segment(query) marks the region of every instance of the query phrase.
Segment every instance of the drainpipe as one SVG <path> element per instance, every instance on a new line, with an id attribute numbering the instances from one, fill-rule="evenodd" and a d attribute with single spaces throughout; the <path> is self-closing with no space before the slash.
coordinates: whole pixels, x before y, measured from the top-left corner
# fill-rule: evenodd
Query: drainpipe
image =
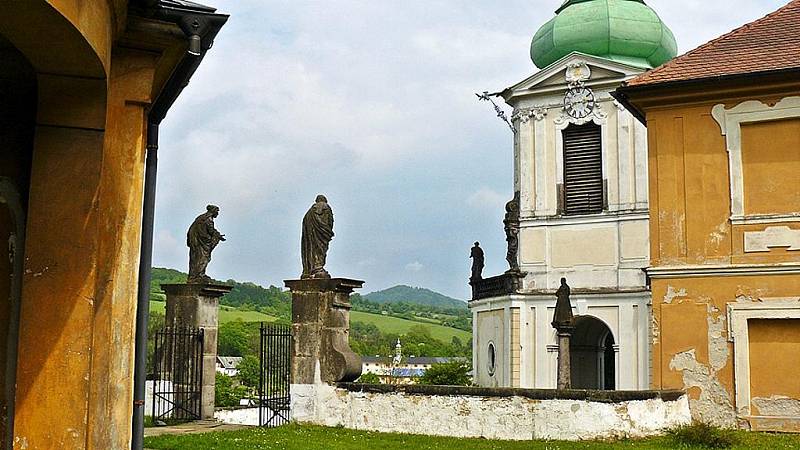
<path id="1" fill-rule="evenodd" d="M 188 49 L 172 73 L 148 112 L 147 145 L 145 172 L 142 229 L 138 286 L 135 342 L 134 371 L 134 387 L 131 450 L 139 450 L 143 449 L 144 427 L 144 407 L 146 391 L 146 372 L 149 310 L 149 295 L 152 270 L 152 259 L 157 168 L 158 141 L 160 124 L 197 69 L 220 29 L 228 19 L 228 15 L 216 14 L 214 9 L 198 5 L 198 10 L 177 8 L 164 6 L 157 1 L 149 0 L 145 4 L 147 16 L 179 25 L 187 37 Z"/>

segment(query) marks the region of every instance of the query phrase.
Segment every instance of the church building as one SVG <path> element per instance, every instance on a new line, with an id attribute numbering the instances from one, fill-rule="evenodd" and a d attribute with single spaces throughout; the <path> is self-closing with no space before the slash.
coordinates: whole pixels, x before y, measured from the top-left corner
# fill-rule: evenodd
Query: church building
<path id="1" fill-rule="evenodd" d="M 674 36 L 653 9 L 640 0 L 567 0 L 556 11 L 556 16 L 541 27 L 533 38 L 530 55 L 539 72 L 497 94 L 513 107 L 514 147 L 514 199 L 507 204 L 506 225 L 510 270 L 499 277 L 472 280 L 473 298 L 469 305 L 473 312 L 474 381 L 484 387 L 556 388 L 557 350 L 555 331 L 551 325 L 560 278 L 565 277 L 571 288 L 576 327 L 571 342 L 572 388 L 633 390 L 650 388 L 650 295 L 645 270 L 649 263 L 647 132 L 645 126 L 609 95 L 621 84 L 676 57 L 677 47 Z"/>

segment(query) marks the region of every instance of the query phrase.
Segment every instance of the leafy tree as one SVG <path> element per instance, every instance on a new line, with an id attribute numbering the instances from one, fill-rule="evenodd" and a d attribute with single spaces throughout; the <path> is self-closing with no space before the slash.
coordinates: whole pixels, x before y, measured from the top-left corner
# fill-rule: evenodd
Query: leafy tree
<path id="1" fill-rule="evenodd" d="M 218 332 L 218 355 L 225 356 L 243 356 L 248 353 L 250 337 L 247 327 L 243 321 L 234 321 L 220 325 Z"/>
<path id="2" fill-rule="evenodd" d="M 358 383 L 373 384 L 381 384 L 380 379 L 378 375 L 374 373 L 370 372 L 366 372 L 368 373 L 362 373 L 362 374 L 357 381 Z"/>
<path id="3" fill-rule="evenodd" d="M 247 389 L 242 386 L 235 386 L 233 378 L 218 372 L 217 371 L 215 378 L 215 406 L 220 407 L 228 407 L 239 406 L 240 399 L 247 395 Z"/>
<path id="4" fill-rule="evenodd" d="M 260 381 L 260 362 L 258 358 L 252 355 L 245 355 L 237 367 L 239 372 L 238 377 L 239 381 L 245 386 L 255 389 L 257 388 Z"/>
<path id="5" fill-rule="evenodd" d="M 428 368 L 425 372 L 417 381 L 418 384 L 435 385 L 468 386 L 472 383 L 468 374 L 471 369 L 470 365 L 460 358 L 446 363 L 435 364 Z"/>

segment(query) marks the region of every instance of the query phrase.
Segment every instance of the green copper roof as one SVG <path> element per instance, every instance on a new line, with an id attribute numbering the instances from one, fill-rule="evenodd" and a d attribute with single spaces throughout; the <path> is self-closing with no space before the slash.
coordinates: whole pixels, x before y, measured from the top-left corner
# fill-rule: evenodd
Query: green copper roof
<path id="1" fill-rule="evenodd" d="M 544 68 L 573 52 L 580 52 L 644 68 L 653 68 L 670 60 L 677 55 L 677 45 L 673 34 L 652 9 L 645 4 L 643 0 L 568 0 L 556 11 L 557 15 L 538 30 L 531 43 L 531 57 L 537 67 Z"/>

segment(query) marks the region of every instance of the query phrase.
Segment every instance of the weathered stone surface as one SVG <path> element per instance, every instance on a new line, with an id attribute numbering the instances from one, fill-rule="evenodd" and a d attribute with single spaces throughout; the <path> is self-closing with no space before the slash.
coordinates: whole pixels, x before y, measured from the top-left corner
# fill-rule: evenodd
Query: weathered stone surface
<path id="1" fill-rule="evenodd" d="M 201 405 L 201 418 L 206 419 L 213 418 L 215 403 L 214 399 L 215 379 L 215 368 L 217 352 L 219 299 L 224 295 L 232 290 L 231 286 L 216 284 L 190 283 L 186 284 L 167 284 L 161 285 L 167 296 L 165 326 L 185 326 L 203 329 L 203 363 Z"/>
<path id="2" fill-rule="evenodd" d="M 330 279 L 316 279 L 286 280 L 286 285 L 292 290 L 293 345 L 292 384 L 311 384 L 321 382 L 332 383 L 342 381 L 351 381 L 357 379 L 361 372 L 361 358 L 350 349 L 348 340 L 349 336 L 349 312 L 351 308 L 349 297 L 353 290 L 362 286 L 364 281 L 338 278 Z"/>
<path id="3" fill-rule="evenodd" d="M 691 421 L 686 394 L 672 391 L 660 393 L 656 391 L 604 393 L 589 391 L 557 391 L 510 389 L 461 388 L 437 386 L 373 386 L 341 383 L 338 387 L 319 385 L 292 385 L 292 419 L 297 422 L 364 430 L 444 436 L 513 440 L 547 439 L 574 440 L 648 436 Z M 595 395 L 598 401 L 590 400 Z"/>

